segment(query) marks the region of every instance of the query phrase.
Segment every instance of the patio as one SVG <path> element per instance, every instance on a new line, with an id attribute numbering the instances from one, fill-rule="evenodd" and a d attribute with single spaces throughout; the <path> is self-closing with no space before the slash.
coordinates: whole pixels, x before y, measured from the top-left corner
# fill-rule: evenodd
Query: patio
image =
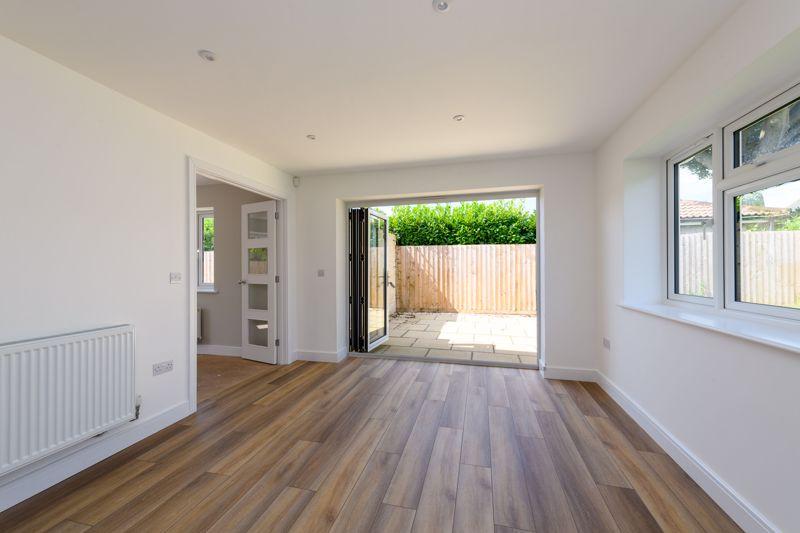
<path id="1" fill-rule="evenodd" d="M 454 313 L 400 313 L 389 320 L 389 339 L 372 353 L 404 357 L 419 357 L 439 360 L 472 361 L 493 364 L 520 364 L 534 366 L 538 364 L 537 349 L 537 316 L 520 315 Z"/>

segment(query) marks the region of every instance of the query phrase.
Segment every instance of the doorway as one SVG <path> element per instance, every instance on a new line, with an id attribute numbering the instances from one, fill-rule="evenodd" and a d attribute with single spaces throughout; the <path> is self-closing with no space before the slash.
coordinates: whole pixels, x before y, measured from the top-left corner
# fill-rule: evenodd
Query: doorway
<path id="1" fill-rule="evenodd" d="M 286 279 L 286 232 L 281 215 L 286 207 L 286 200 L 264 185 L 201 163 L 190 161 L 189 187 L 190 235 L 188 278 L 190 346 L 189 387 L 190 401 L 195 408 L 200 385 L 209 390 L 245 379 L 257 371 L 256 367 L 268 369 L 270 365 L 288 363 L 286 344 L 281 342 L 287 327 L 285 316 L 286 296 L 282 281 Z"/>
<path id="2" fill-rule="evenodd" d="M 512 367 L 537 368 L 541 357 L 539 287 L 538 190 L 519 193 L 374 201 L 349 206 L 350 316 L 350 351 L 357 355 Z"/>

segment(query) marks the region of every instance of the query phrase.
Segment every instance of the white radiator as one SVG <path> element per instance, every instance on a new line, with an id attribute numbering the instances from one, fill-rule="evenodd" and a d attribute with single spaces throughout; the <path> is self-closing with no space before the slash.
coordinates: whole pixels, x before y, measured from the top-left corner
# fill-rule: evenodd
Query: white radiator
<path id="1" fill-rule="evenodd" d="M 0 344 L 0 475 L 4 474 L 96 435 L 135 418 L 134 359 L 134 326 L 124 325 L 16 343 Z"/>

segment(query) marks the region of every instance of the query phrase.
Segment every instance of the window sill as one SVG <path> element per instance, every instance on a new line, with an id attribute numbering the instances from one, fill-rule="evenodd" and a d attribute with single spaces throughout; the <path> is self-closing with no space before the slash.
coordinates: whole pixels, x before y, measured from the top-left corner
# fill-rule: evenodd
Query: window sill
<path id="1" fill-rule="evenodd" d="M 756 317 L 750 318 L 732 314 L 728 311 L 715 309 L 689 308 L 668 303 L 660 304 L 644 304 L 623 302 L 618 305 L 623 308 L 733 336 L 769 346 L 793 352 L 800 353 L 800 329 L 796 324 L 785 320 Z"/>
<path id="2" fill-rule="evenodd" d="M 219 291 L 213 288 L 198 288 L 197 291 L 198 294 L 217 294 L 220 292 Z"/>

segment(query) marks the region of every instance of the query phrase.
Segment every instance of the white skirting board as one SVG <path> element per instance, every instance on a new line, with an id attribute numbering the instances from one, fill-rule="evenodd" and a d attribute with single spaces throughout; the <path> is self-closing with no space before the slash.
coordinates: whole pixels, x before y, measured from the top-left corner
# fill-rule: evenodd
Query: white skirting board
<path id="1" fill-rule="evenodd" d="M 547 365 L 542 371 L 543 376 L 548 379 L 555 379 L 581 381 L 588 381 L 592 382 L 597 381 L 597 371 L 593 369 L 566 367 L 558 367 Z"/>
<path id="2" fill-rule="evenodd" d="M 345 348 L 338 351 L 339 352 L 324 351 L 296 350 L 294 360 L 298 360 L 318 362 L 326 362 L 337 363 L 343 361 L 347 356 L 347 349 Z"/>
<path id="3" fill-rule="evenodd" d="M 191 414 L 191 410 L 188 402 L 183 402 L 145 420 L 123 426 L 98 437 L 82 443 L 27 467 L 11 473 L 0 480 L 0 512 L 13 506 L 132 445 Z"/>
<path id="4" fill-rule="evenodd" d="M 594 379 L 580 379 L 586 381 L 595 381 L 649 434 L 684 471 L 746 532 L 770 532 L 779 530 L 773 524 L 697 457 L 673 435 L 600 371 L 593 371 Z"/>
<path id="5" fill-rule="evenodd" d="M 237 357 L 241 357 L 241 347 L 237 346 L 214 345 L 204 344 L 197 344 L 197 355 L 213 355 Z"/>

